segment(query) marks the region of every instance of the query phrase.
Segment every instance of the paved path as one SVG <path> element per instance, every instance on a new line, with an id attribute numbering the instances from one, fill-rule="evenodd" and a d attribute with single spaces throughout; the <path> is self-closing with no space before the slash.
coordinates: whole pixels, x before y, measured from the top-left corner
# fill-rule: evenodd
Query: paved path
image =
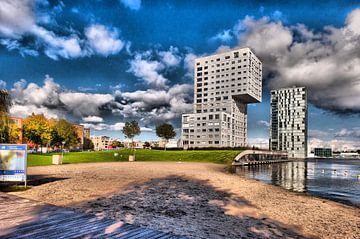
<path id="1" fill-rule="evenodd" d="M 65 238 L 125 238 L 129 239 L 142 238 L 152 238 L 163 239 L 172 238 L 176 239 L 181 238 L 186 238 L 170 234 L 133 225 L 110 219 L 100 218 L 94 215 L 79 213 L 67 208 L 55 206 L 3 193 L 0 192 L 0 238 L 45 238 L 49 239 L 54 238 L 58 239 Z"/>

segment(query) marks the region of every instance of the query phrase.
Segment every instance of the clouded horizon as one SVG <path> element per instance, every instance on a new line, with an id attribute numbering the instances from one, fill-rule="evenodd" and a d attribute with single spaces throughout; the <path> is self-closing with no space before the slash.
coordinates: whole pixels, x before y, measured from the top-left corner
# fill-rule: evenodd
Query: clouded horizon
<path id="1" fill-rule="evenodd" d="M 160 122 L 172 122 L 176 127 L 179 138 L 180 115 L 192 111 L 193 91 L 193 61 L 197 57 L 246 46 L 251 48 L 263 63 L 263 103 L 248 105 L 248 127 L 249 143 L 264 146 L 268 144 L 269 110 L 269 90 L 296 85 L 308 87 L 309 95 L 309 135 L 310 146 L 332 146 L 337 149 L 360 148 L 360 4 L 355 1 L 319 1 L 316 7 L 309 1 L 286 3 L 279 1 L 266 2 L 260 1 L 245 2 L 237 1 L 198 1 L 194 2 L 176 1 L 148 1 L 134 0 L 88 1 L 0 0 L 0 87 L 10 90 L 13 100 L 11 115 L 25 117 L 33 112 L 42 113 L 51 118 L 64 118 L 91 128 L 93 135 L 108 135 L 122 139 L 121 129 L 125 121 L 135 119 L 141 123 L 143 133 L 139 138 L 144 140 L 157 139 L 152 129 Z"/>

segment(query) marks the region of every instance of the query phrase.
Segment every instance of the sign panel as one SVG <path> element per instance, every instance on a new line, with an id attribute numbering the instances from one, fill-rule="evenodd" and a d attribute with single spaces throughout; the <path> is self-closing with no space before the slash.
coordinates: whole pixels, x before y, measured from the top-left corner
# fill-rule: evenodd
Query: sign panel
<path id="1" fill-rule="evenodd" d="M 27 145 L 11 144 L 0 144 L 0 181 L 22 181 L 26 182 L 27 155 Z"/>

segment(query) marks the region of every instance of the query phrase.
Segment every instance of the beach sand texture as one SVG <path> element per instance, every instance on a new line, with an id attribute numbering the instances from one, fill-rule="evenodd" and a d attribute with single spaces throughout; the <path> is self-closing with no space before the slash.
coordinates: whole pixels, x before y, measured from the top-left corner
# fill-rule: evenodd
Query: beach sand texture
<path id="1" fill-rule="evenodd" d="M 116 163 L 107 163 L 74 164 L 55 166 L 29 167 L 30 183 L 36 185 L 30 190 L 13 193 L 20 196 L 56 205 L 70 207 L 83 212 L 94 213 L 98 215 L 122 220 L 126 222 L 194 238 L 301 238 L 305 237 L 320 238 L 360 238 L 360 209 L 327 200 L 288 191 L 281 188 L 227 173 L 223 165 L 199 163 L 152 162 Z"/>

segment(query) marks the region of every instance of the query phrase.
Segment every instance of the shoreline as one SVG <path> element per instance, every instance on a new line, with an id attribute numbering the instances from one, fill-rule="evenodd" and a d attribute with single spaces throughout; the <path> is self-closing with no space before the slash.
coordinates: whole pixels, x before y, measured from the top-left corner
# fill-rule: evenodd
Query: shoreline
<path id="1" fill-rule="evenodd" d="M 131 163 L 123 162 L 121 163 L 72 164 L 57 166 L 33 167 L 29 168 L 29 174 L 37 177 L 41 181 L 41 176 L 46 177 L 48 182 L 38 185 L 27 191 L 12 193 L 24 197 L 57 205 L 70 207 L 80 211 L 117 219 L 155 229 L 163 230 L 195 238 L 209 238 L 260 237 L 309 237 L 332 238 L 353 238 L 360 233 L 360 208 L 297 192 L 293 192 L 277 186 L 227 173 L 224 165 L 204 163 L 144 162 Z"/>

